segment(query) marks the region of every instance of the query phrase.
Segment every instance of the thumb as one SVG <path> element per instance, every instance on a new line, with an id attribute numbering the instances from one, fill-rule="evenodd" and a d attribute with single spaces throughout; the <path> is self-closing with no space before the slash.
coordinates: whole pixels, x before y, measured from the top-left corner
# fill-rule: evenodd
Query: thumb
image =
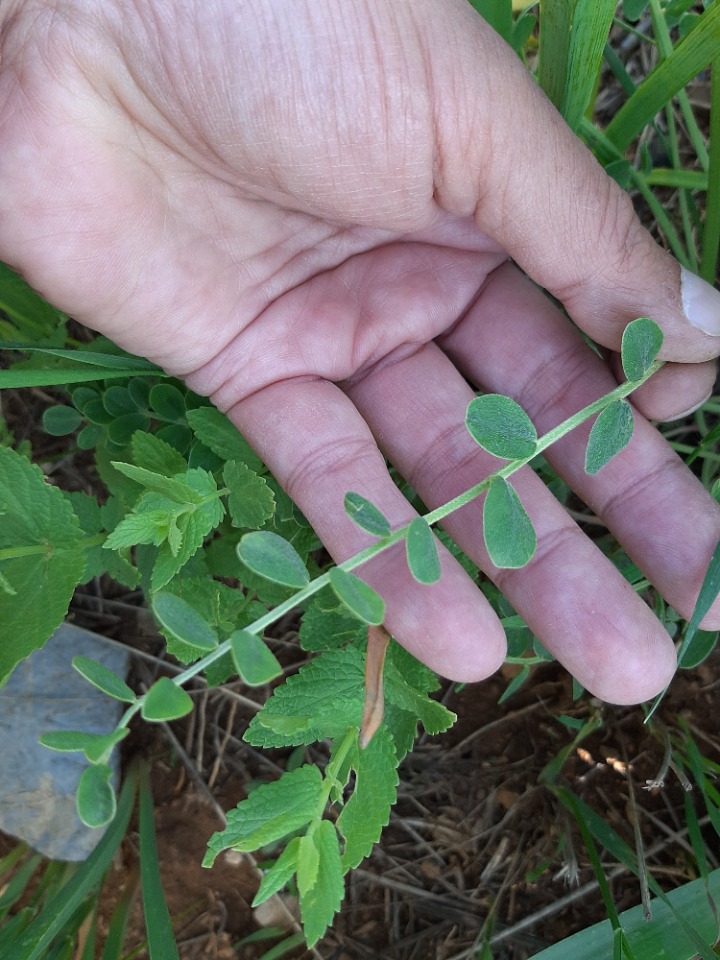
<path id="1" fill-rule="evenodd" d="M 528 275 L 564 304 L 574 321 L 596 341 L 617 351 L 624 327 L 634 318 L 648 315 L 662 327 L 665 337 L 663 359 L 697 362 L 720 354 L 720 292 L 684 268 L 654 241 L 638 220 L 628 195 L 609 177 L 544 96 L 512 50 L 478 16 L 458 10 L 456 15 L 464 21 L 462 49 L 475 52 L 472 64 L 459 57 L 446 67 L 456 76 L 461 69 L 465 75 L 465 84 L 452 84 L 436 73 L 434 87 L 436 99 L 456 95 L 455 109 L 436 104 L 438 151 L 448 162 L 437 164 L 436 198 L 443 205 L 458 212 L 469 195 L 476 197 L 475 217 L 477 225 L 500 243 Z M 458 105 L 457 89 L 463 92 Z"/>

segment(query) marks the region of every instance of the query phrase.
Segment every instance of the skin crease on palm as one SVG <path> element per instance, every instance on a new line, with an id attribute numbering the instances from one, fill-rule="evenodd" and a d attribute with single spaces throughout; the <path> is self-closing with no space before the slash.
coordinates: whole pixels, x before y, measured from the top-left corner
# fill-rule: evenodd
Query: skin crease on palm
<path id="1" fill-rule="evenodd" d="M 629 202 L 567 129 L 514 56 L 463 0 L 356 0 L 202 0 L 3 0 L 0 11 L 0 256 L 55 304 L 132 352 L 149 357 L 225 410 L 304 511 L 337 561 L 354 554 L 370 540 L 345 517 L 341 501 L 350 489 L 370 498 L 398 526 L 414 515 L 387 475 L 386 456 L 432 508 L 481 480 L 496 464 L 473 443 L 463 427 L 471 383 L 518 399 L 542 432 L 612 388 L 622 328 L 636 316 L 650 316 L 664 328 L 667 365 L 636 397 L 635 435 L 629 448 L 594 478 L 583 473 L 584 429 L 565 437 L 549 454 L 554 467 L 605 522 L 668 602 L 689 617 L 720 529 L 720 509 L 642 415 L 668 419 L 702 402 L 711 390 L 720 340 L 696 327 L 720 329 L 720 310 L 706 289 L 704 315 L 683 316 L 679 266 L 640 228 Z M 484 553 L 478 501 L 450 517 L 446 529 L 502 590 L 537 635 L 584 686 L 608 701 L 629 704 L 662 690 L 674 670 L 675 650 L 661 623 L 527 469 L 513 480 L 539 534 L 537 555 L 523 571 L 497 571 Z M 503 661 L 504 635 L 488 603 L 447 552 L 442 552 L 443 578 L 431 588 L 412 582 L 399 546 L 368 563 L 361 574 L 387 601 L 386 627 L 406 647 L 444 676 L 469 681 L 488 676 Z M 550 290 L 581 329 L 609 350 L 606 366 L 535 284 Z M 719 602 L 703 625 L 720 627 Z"/>

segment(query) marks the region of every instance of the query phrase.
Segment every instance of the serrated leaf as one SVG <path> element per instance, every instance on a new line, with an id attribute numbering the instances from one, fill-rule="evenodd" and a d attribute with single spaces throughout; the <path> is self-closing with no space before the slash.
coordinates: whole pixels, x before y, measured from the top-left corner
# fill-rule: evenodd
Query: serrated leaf
<path id="1" fill-rule="evenodd" d="M 660 328 L 655 322 L 648 318 L 638 318 L 630 323 L 623 332 L 621 348 L 621 357 L 623 370 L 628 381 L 638 381 L 643 379 L 657 357 L 662 345 L 664 337 Z"/>
<path id="2" fill-rule="evenodd" d="M 121 549 L 137 545 L 141 543 L 159 545 L 167 538 L 169 527 L 171 521 L 166 510 L 143 510 L 138 513 L 128 514 L 107 537 L 103 545 L 103 549 L 112 550 Z M 167 503 L 172 504 L 172 500 Z"/>
<path id="3" fill-rule="evenodd" d="M 188 410 L 186 414 L 187 420 L 195 435 L 199 440 L 224 460 L 235 460 L 243 463 L 256 472 L 263 468 L 261 460 L 225 415 L 213 407 L 202 407 L 194 410 Z"/>
<path id="4" fill-rule="evenodd" d="M 422 584 L 429 585 L 437 582 L 441 576 L 441 567 L 435 538 L 431 529 L 423 517 L 417 517 L 410 525 L 406 539 L 406 556 L 409 569 L 414 579 Z"/>
<path id="5" fill-rule="evenodd" d="M 274 582 L 290 587 L 301 588 L 307 585 L 311 579 L 301 558 L 293 546 L 280 536 L 268 531 L 254 531 L 243 536 L 237 547 L 238 557 L 251 571 Z"/>
<path id="6" fill-rule="evenodd" d="M 52 436 L 60 437 L 68 435 L 72 433 L 79 427 L 82 422 L 82 414 L 74 407 L 63 405 L 59 405 L 46 409 L 43 415 L 42 421 L 45 432 Z"/>
<path id="7" fill-rule="evenodd" d="M 350 492 L 345 495 L 344 506 L 347 516 L 360 528 L 377 537 L 385 537 L 391 533 L 391 524 L 378 508 L 360 494 Z"/>
<path id="8" fill-rule="evenodd" d="M 116 811 L 116 799 L 114 790 L 111 783 L 112 772 L 108 766 L 101 764 L 89 766 L 80 777 L 76 797 L 76 803 L 78 815 L 83 824 L 91 828 L 99 828 L 104 826 L 112 820 Z"/>
<path id="9" fill-rule="evenodd" d="M 224 515 L 224 508 L 219 499 L 209 497 L 206 502 L 196 509 L 179 515 L 176 521 L 180 537 L 171 545 L 169 540 L 161 545 L 152 571 L 151 582 L 153 591 L 159 591 L 175 576 L 196 553 L 210 534 L 220 523 Z M 188 474 L 197 471 L 188 471 Z"/>
<path id="10" fill-rule="evenodd" d="M 296 675 L 289 677 L 285 683 L 277 688 L 260 713 L 253 718 L 244 736 L 245 741 L 255 746 L 275 747 L 304 744 L 341 735 L 351 726 L 360 725 L 364 699 L 364 679 L 365 657 L 361 651 L 352 646 L 342 650 L 334 650 L 323 654 L 302 667 Z M 280 732 L 273 731 L 272 726 L 275 719 L 286 725 Z"/>
<path id="11" fill-rule="evenodd" d="M 341 601 L 361 622 L 377 626 L 382 624 L 385 614 L 385 604 L 381 597 L 359 578 L 339 568 L 332 568 L 329 575 L 330 584 Z"/>
<path id="12" fill-rule="evenodd" d="M 259 889 L 252 902 L 252 906 L 255 907 L 264 902 L 286 885 L 296 871 L 301 837 L 294 837 L 278 859 L 263 877 Z"/>
<path id="13" fill-rule="evenodd" d="M 414 715 L 423 725 L 428 734 L 439 734 L 450 728 L 457 721 L 457 716 L 446 708 L 440 703 L 429 698 L 426 693 L 420 691 L 411 686 L 392 663 L 386 662 L 384 674 L 384 690 L 386 701 Z"/>
<path id="14" fill-rule="evenodd" d="M 160 475 L 174 477 L 187 471 L 188 465 L 184 457 L 172 446 L 153 434 L 139 431 L 132 436 L 131 447 L 134 461 L 136 465 Z"/>
<path id="15" fill-rule="evenodd" d="M 336 649 L 351 643 L 358 643 L 367 637 L 367 627 L 350 614 L 342 604 L 330 609 L 323 607 L 319 599 L 315 599 L 303 614 L 298 637 L 301 647 L 307 651 L 314 651 Z M 333 604 L 338 602 L 333 592 L 332 596 Z"/>
<path id="16" fill-rule="evenodd" d="M 228 507 L 233 526 L 251 529 L 259 529 L 273 515 L 275 504 L 273 493 L 266 482 L 241 461 L 231 461 L 226 463 L 223 472 L 223 479 L 230 492 L 228 499 Z"/>
<path id="17" fill-rule="evenodd" d="M 297 881 L 299 894 L 303 898 L 314 886 L 317 881 L 320 862 L 320 852 L 315 844 L 312 834 L 307 834 L 300 838 L 297 860 Z"/>
<path id="18" fill-rule="evenodd" d="M 633 432 L 633 413 L 630 404 L 622 398 L 613 402 L 598 415 L 591 429 L 586 450 L 585 465 L 585 472 L 590 475 L 595 475 L 615 457 L 625 449 L 630 442 Z"/>
<path id="19" fill-rule="evenodd" d="M 102 664 L 82 656 L 78 656 L 72 659 L 72 667 L 91 684 L 109 696 L 122 702 L 133 703 L 137 698 L 131 688 L 120 678 Z"/>
<path id="20" fill-rule="evenodd" d="M 466 414 L 466 424 L 468 431 L 478 445 L 493 455 L 503 459 L 510 460 L 529 457 L 533 455 L 537 445 L 537 432 L 525 411 L 511 398 L 496 394 L 489 394 L 474 398 L 468 406 Z"/>
<path id="21" fill-rule="evenodd" d="M 504 478 L 497 478 L 491 484 L 485 499 L 483 511 L 483 532 L 486 546 L 492 562 L 496 567 L 503 569 L 517 569 L 526 565 L 535 553 L 537 542 L 533 525 L 513 487 Z"/>
<path id="22" fill-rule="evenodd" d="M 380 728 L 364 751 L 356 748 L 353 758 L 352 765 L 355 771 L 355 787 L 337 822 L 338 829 L 346 840 L 342 858 L 343 872 L 356 868 L 370 852 L 379 839 L 382 831 L 389 821 L 391 809 L 396 800 L 399 778 L 397 773 L 398 759 L 388 731 Z"/>
<path id="23" fill-rule="evenodd" d="M 146 489 L 161 495 L 180 504 L 194 503 L 199 504 L 203 497 L 187 483 L 176 477 L 171 478 L 135 465 L 118 461 L 113 461 L 112 466 L 125 476 L 138 483 Z"/>
<path id="24" fill-rule="evenodd" d="M 319 859 L 316 881 L 304 896 L 300 895 L 300 908 L 305 936 L 309 947 L 314 946 L 323 936 L 340 906 L 344 895 L 344 887 L 338 838 L 334 825 L 328 820 L 322 820 L 313 834 L 313 841 L 318 851 Z"/>
<path id="25" fill-rule="evenodd" d="M 240 630 L 233 633 L 230 638 L 232 658 L 239 675 L 245 684 L 252 686 L 260 686 L 283 674 L 282 668 L 277 659 L 260 637 L 245 630 Z"/>
<path id="26" fill-rule="evenodd" d="M 85 550 L 82 545 L 82 531 L 69 499 L 58 489 L 49 485 L 38 467 L 8 448 L 0 446 L 0 548 L 7 553 L 1 569 L 6 586 L 0 593 L 0 622 L 2 626 L 2 641 L 0 645 L 0 687 L 4 683 L 15 665 L 45 643 L 65 616 L 74 589 L 84 575 L 86 564 Z M 26 555 L 12 556 L 13 548 Z"/>
<path id="27" fill-rule="evenodd" d="M 211 867 L 217 856 L 223 851 L 230 848 L 243 851 L 254 851 L 298 830 L 319 816 L 322 811 L 318 809 L 323 793 L 323 778 L 317 767 L 306 765 L 283 775 L 279 780 L 259 786 L 233 810 L 227 812 L 227 824 L 224 830 L 213 835 L 210 839 L 202 866 Z"/>
<path id="28" fill-rule="evenodd" d="M 141 709 L 141 715 L 147 722 L 165 722 L 180 718 L 191 712 L 193 708 L 193 702 L 187 692 L 166 677 L 161 677 L 150 688 L 145 695 Z"/>
<path id="29" fill-rule="evenodd" d="M 192 649 L 196 659 L 216 648 L 219 642 L 217 635 L 208 622 L 185 599 L 168 592 L 158 592 L 152 596 L 152 606 L 153 612 L 162 627 L 163 633 Z"/>

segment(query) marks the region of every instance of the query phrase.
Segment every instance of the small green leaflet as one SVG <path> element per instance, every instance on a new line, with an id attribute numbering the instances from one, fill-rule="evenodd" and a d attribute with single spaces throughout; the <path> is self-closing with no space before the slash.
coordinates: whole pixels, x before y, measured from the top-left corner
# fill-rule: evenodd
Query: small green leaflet
<path id="1" fill-rule="evenodd" d="M 62 437 L 70 434 L 76 430 L 82 422 L 82 414 L 74 407 L 63 405 L 58 405 L 46 409 L 43 415 L 42 423 L 44 431 L 52 436 Z"/>
<path id="2" fill-rule="evenodd" d="M 615 457 L 625 449 L 630 442 L 633 432 L 633 411 L 627 400 L 621 399 L 613 402 L 600 413 L 593 424 L 588 441 L 585 460 L 585 472 L 590 475 L 595 475 Z"/>
<path id="3" fill-rule="evenodd" d="M 109 734 L 102 735 L 77 731 L 55 731 L 45 734 L 40 738 L 40 742 L 49 749 L 59 752 L 82 752 L 90 763 L 104 763 L 107 759 L 115 746 L 129 734 L 129 728 L 121 727 Z"/>
<path id="4" fill-rule="evenodd" d="M 537 445 L 537 432 L 525 411 L 511 398 L 496 394 L 488 394 L 474 398 L 469 404 L 466 414 L 466 426 L 473 439 L 485 450 L 497 457 L 508 460 L 512 460 L 531 457 L 534 453 Z"/>
<path id="5" fill-rule="evenodd" d="M 483 511 L 483 532 L 486 546 L 492 563 L 497 567 L 503 569 L 517 569 L 526 565 L 535 553 L 537 541 L 532 523 L 513 487 L 505 479 L 497 477 L 491 484 L 485 499 Z"/>
<path id="6" fill-rule="evenodd" d="M 232 633 L 230 639 L 232 659 L 240 677 L 244 683 L 250 686 L 260 686 L 283 674 L 282 668 L 277 659 L 260 637 L 246 630 L 240 630 Z"/>
<path id="7" fill-rule="evenodd" d="M 104 665 L 93 660 L 82 656 L 76 656 L 72 662 L 73 668 L 90 683 L 109 696 L 122 702 L 133 703 L 137 698 L 131 688 Z"/>
<path id="8" fill-rule="evenodd" d="M 391 532 L 391 524 L 377 507 L 364 497 L 356 493 L 350 492 L 345 495 L 344 506 L 346 514 L 358 527 L 375 536 L 380 537 L 388 536 Z"/>
<path id="9" fill-rule="evenodd" d="M 318 853 L 318 864 L 315 882 L 305 894 L 300 896 L 300 908 L 305 936 L 309 947 L 314 946 L 325 933 L 333 917 L 340 907 L 344 893 L 343 877 L 337 832 L 330 820 L 322 820 L 311 836 Z"/>
<path id="10" fill-rule="evenodd" d="M 228 507 L 233 526 L 249 529 L 258 529 L 273 515 L 275 508 L 275 500 L 272 491 L 266 482 L 241 461 L 229 461 L 224 465 L 223 476 L 225 484 L 230 490 L 228 501 Z"/>
<path id="11" fill-rule="evenodd" d="M 422 584 L 429 585 L 437 582 L 441 576 L 441 568 L 436 541 L 431 529 L 423 517 L 417 517 L 411 523 L 407 533 L 406 542 L 406 556 L 409 569 L 414 579 Z"/>
<path id="12" fill-rule="evenodd" d="M 332 568 L 329 577 L 330 583 L 335 593 L 342 602 L 359 620 L 370 625 L 381 625 L 384 619 L 385 611 L 385 604 L 381 597 L 359 578 L 339 568 Z"/>
<path id="13" fill-rule="evenodd" d="M 366 749 L 360 751 L 356 745 L 351 765 L 356 772 L 354 792 L 343 809 L 337 823 L 338 829 L 345 839 L 345 847 L 342 858 L 343 873 L 357 867 L 364 858 L 369 855 L 374 845 L 379 839 L 383 828 L 389 821 L 391 809 L 396 800 L 397 787 L 399 780 L 397 772 L 398 760 L 390 735 L 386 729 L 382 728 L 377 731 Z"/>
<path id="14" fill-rule="evenodd" d="M 193 702 L 189 695 L 180 687 L 166 677 L 161 677 L 150 688 L 144 697 L 141 709 L 141 717 L 150 722 L 164 722 L 177 719 L 190 713 L 193 708 Z"/>
<path id="15" fill-rule="evenodd" d="M 237 547 L 238 557 L 251 571 L 272 581 L 294 588 L 301 588 L 309 584 L 310 578 L 302 559 L 292 545 L 282 537 L 269 531 L 254 531 L 243 536 Z"/>
<path id="16" fill-rule="evenodd" d="M 196 649 L 199 656 L 215 649 L 218 645 L 218 637 L 210 625 L 185 599 L 168 592 L 155 593 L 152 599 L 152 610 L 164 631 L 175 639 Z"/>
<path id="17" fill-rule="evenodd" d="M 186 418 L 195 435 L 201 442 L 224 460 L 234 460 L 242 462 L 255 472 L 260 471 L 264 464 L 224 414 L 215 408 L 210 406 L 186 411 Z"/>
<path id="18" fill-rule="evenodd" d="M 83 824 L 91 828 L 99 828 L 104 826 L 112 820 L 116 810 L 116 800 L 114 790 L 111 783 L 111 771 L 109 767 L 103 764 L 88 766 L 80 777 L 76 797 L 76 803 L 78 815 Z"/>
<path id="19" fill-rule="evenodd" d="M 248 798 L 227 814 L 227 825 L 223 831 L 214 834 L 209 841 L 208 850 L 203 861 L 203 866 L 210 867 L 221 852 L 230 848 L 245 851 L 254 851 L 298 830 L 318 817 L 323 794 L 323 779 L 318 767 L 305 765 L 295 770 L 284 774 L 279 780 L 260 786 L 251 792 Z"/>
<path id="20" fill-rule="evenodd" d="M 621 348 L 621 357 L 623 370 L 628 381 L 639 381 L 643 379 L 656 359 L 663 343 L 663 335 L 659 326 L 649 318 L 638 318 L 630 323 L 623 332 Z"/>
<path id="21" fill-rule="evenodd" d="M 186 407 L 184 394 L 176 387 L 171 384 L 161 383 L 152 387 L 149 396 L 149 402 L 154 411 L 163 419 L 167 421 L 180 423 L 185 419 Z"/>

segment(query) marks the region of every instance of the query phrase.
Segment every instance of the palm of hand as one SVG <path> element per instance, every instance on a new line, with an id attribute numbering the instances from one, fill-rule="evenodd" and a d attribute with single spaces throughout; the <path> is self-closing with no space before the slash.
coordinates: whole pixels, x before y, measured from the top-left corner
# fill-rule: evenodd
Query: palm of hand
<path id="1" fill-rule="evenodd" d="M 22 87 L 26 105 L 14 113 L 0 86 L 0 120 L 6 145 L 0 175 L 17 202 L 1 211 L 6 250 L 47 297 L 131 351 L 151 358 L 226 409 L 307 515 L 337 560 L 354 552 L 367 541 L 342 515 L 342 496 L 351 488 L 369 497 L 398 525 L 413 514 L 388 477 L 375 440 L 431 507 L 472 485 L 493 467 L 464 432 L 463 411 L 472 394 L 464 376 L 491 390 L 515 393 L 536 420 L 553 423 L 612 385 L 611 376 L 543 297 L 508 263 L 502 245 L 474 225 L 477 191 L 458 181 L 464 157 L 444 155 L 420 52 L 396 38 L 394 50 L 408 53 L 398 64 L 362 62 L 368 49 L 382 59 L 393 46 L 340 30 L 328 9 L 287 30 L 302 41 L 289 50 L 263 33 L 278 27 L 258 16 L 254 45 L 230 12 L 196 21 L 191 3 L 175 25 L 131 19 L 105 25 L 118 47 L 86 45 L 69 56 L 63 32 L 52 43 L 59 84 L 41 57 L 25 57 L 25 70 L 4 81 Z M 516 484 L 541 536 L 539 554 L 525 572 L 495 572 L 483 551 L 477 504 L 466 507 L 447 526 L 461 547 L 499 582 L 519 612 L 580 680 L 602 696 L 619 701 L 643 697 L 663 685 L 674 656 L 667 635 L 615 570 L 577 530 L 532 474 L 526 474 Z M 609 522 L 670 600 L 686 609 L 702 571 L 688 549 L 667 566 L 663 552 L 678 532 L 668 520 L 666 502 L 679 496 L 694 509 L 708 508 L 689 474 L 678 472 L 658 436 L 641 421 L 633 459 L 590 481 L 578 467 L 582 438 L 564 440 L 556 465 Z M 387 625 L 411 650 L 442 673 L 468 680 L 489 673 L 502 657 L 503 634 L 484 599 L 445 551 L 442 582 L 431 588 L 415 585 L 395 551 L 388 551 L 363 574 L 389 600 Z M 663 496 L 644 502 L 631 494 L 646 475 L 671 467 L 673 475 Z M 309 22 L 333 34 L 340 63 L 320 63 L 321 36 L 309 31 Z M 123 59 L 133 40 L 152 56 Z M 24 171 L 29 150 L 40 162 L 31 181 Z M 227 67 L 239 50 L 245 62 L 235 75 Z M 278 93 L 274 73 L 281 68 L 288 88 Z M 313 65 L 311 89 L 303 88 L 309 57 Z M 491 202 L 482 221 L 498 222 Z M 376 104 L 391 105 L 378 117 Z"/>

